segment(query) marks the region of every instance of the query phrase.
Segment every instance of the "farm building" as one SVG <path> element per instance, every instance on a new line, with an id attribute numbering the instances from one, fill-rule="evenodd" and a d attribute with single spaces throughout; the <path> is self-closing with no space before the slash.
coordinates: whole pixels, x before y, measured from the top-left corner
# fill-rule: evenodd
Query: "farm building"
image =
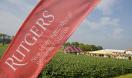
<path id="1" fill-rule="evenodd" d="M 71 46 L 67 46 L 64 50 L 64 53 L 73 53 L 79 55 L 77 54 L 81 54 L 79 53 L 83 51 L 78 47 L 77 47 L 70 45 Z"/>

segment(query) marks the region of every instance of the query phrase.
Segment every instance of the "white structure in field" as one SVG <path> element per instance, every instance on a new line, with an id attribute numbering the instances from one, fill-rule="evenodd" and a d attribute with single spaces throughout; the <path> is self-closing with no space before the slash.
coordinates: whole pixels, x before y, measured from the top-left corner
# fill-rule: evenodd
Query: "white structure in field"
<path id="1" fill-rule="evenodd" d="M 132 55 L 132 48 L 125 50 L 126 54 L 128 54 Z"/>
<path id="2" fill-rule="evenodd" d="M 88 54 L 94 56 L 107 57 L 112 58 L 123 59 L 127 59 L 132 60 L 132 50 L 128 49 L 126 50 L 122 50 L 108 49 L 104 49 L 106 50 L 101 50 L 89 52 Z"/>

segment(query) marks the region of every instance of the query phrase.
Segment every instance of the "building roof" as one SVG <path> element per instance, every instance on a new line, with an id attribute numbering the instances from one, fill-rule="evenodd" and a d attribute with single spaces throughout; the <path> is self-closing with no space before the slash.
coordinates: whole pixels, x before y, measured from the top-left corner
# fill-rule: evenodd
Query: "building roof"
<path id="1" fill-rule="evenodd" d="M 125 51 L 126 50 L 122 50 L 110 49 L 105 49 L 105 51 L 110 51 L 118 53 L 124 53 Z"/>
<path id="2" fill-rule="evenodd" d="M 132 51 L 132 48 L 128 48 L 130 49 L 126 49 L 126 51 Z"/>
<path id="3" fill-rule="evenodd" d="M 105 50 L 101 50 L 89 52 L 89 53 L 94 54 L 113 54 L 117 53 L 120 54 L 124 54 L 125 50 L 117 50 L 111 49 L 107 49 Z"/>
<path id="4" fill-rule="evenodd" d="M 71 45 L 67 47 L 63 50 L 66 52 L 72 52 L 77 53 L 83 51 L 78 47 L 76 47 Z"/>
<path id="5" fill-rule="evenodd" d="M 99 51 L 94 51 L 88 53 L 95 54 L 112 54 L 112 52 L 107 50 L 97 50 Z"/>

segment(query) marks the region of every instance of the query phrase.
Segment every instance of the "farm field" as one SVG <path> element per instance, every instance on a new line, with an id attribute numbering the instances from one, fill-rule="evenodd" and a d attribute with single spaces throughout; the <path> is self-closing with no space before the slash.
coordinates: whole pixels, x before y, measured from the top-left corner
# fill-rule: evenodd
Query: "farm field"
<path id="1" fill-rule="evenodd" d="M 126 60 L 120 60 L 105 58 L 93 57 L 89 56 L 79 55 L 78 56 L 73 54 L 64 54 L 63 51 L 59 51 L 57 54 L 46 67 L 46 68 L 42 73 L 43 78 L 109 78 L 113 77 L 118 78 L 132 78 L 132 75 L 127 73 L 132 73 L 132 61 Z M 3 53 L 3 51 L 8 47 L 6 46 L 2 47 L 0 47 L 0 57 Z M 129 75 L 124 75 L 127 74 Z M 120 76 L 121 75 L 123 76 Z"/>
<path id="2" fill-rule="evenodd" d="M 2 56 L 4 51 L 6 50 L 7 46 L 7 45 L 3 46 L 0 46 L 0 58 Z"/>
<path id="3" fill-rule="evenodd" d="M 46 69 L 43 73 L 43 75 L 45 75 L 51 78 L 59 78 L 57 77 L 64 78 L 62 77 L 70 78 L 68 77 L 77 78 L 106 78 L 118 76 L 123 74 L 132 73 L 132 62 L 127 60 L 120 60 L 105 58 L 90 57 L 86 56 L 80 56 L 82 55 L 78 56 L 69 54 L 64 54 L 60 52 L 54 57 L 55 58 L 51 60 L 53 61 L 48 64 L 50 65 L 47 65 Z"/>

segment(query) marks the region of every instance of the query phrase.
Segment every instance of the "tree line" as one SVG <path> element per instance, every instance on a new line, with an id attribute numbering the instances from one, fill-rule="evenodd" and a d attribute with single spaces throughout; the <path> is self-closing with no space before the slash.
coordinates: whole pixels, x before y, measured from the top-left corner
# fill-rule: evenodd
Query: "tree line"
<path id="1" fill-rule="evenodd" d="M 12 38 L 11 36 L 4 34 L 0 33 L 0 44 L 5 45 L 5 44 L 9 44 L 11 42 Z"/>
<path id="2" fill-rule="evenodd" d="M 78 47 L 83 51 L 91 51 L 102 50 L 104 48 L 101 46 L 91 45 L 77 42 L 73 42 L 69 43 L 71 42 L 67 42 L 64 44 L 64 48 L 66 48 L 66 47 L 71 45 L 77 47 Z"/>

